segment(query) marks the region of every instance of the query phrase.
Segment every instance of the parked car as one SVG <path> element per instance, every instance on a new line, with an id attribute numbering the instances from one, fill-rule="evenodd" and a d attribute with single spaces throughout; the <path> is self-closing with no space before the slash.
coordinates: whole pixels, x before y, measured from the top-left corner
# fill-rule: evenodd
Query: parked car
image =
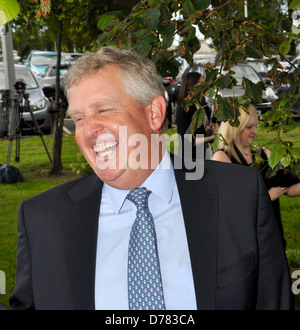
<path id="1" fill-rule="evenodd" d="M 293 118 L 299 120 L 300 118 L 300 101 L 299 99 L 297 100 L 289 94 L 288 98 L 289 97 L 292 103 L 292 106 L 290 110 L 293 114 Z M 290 67 L 288 73 L 290 74 L 294 74 L 297 69 L 299 73 L 300 57 L 300 56 L 298 56 L 291 62 L 295 65 Z M 280 94 L 280 95 L 284 93 L 290 86 L 288 85 L 283 88 Z M 296 75 L 298 74 L 299 77 L 299 75 L 297 72 Z"/>
<path id="2" fill-rule="evenodd" d="M 44 76 L 46 71 L 49 66 L 58 64 L 57 63 L 57 54 L 56 52 L 44 51 L 32 51 L 29 55 L 27 59 L 24 64 L 28 66 L 32 71 L 37 78 L 40 78 Z M 64 59 L 62 55 L 61 57 L 61 64 L 66 64 L 66 63 Z"/>
<path id="3" fill-rule="evenodd" d="M 231 89 L 223 89 L 218 92 L 224 97 L 237 97 L 241 96 L 245 94 L 245 90 L 242 86 L 242 78 L 245 77 L 251 81 L 256 85 L 259 81 L 264 82 L 260 76 L 253 67 L 247 64 L 243 63 L 239 63 L 230 69 L 235 72 L 234 76 L 238 83 Z M 256 105 L 259 115 L 260 115 L 271 109 L 271 105 L 278 97 L 276 94 L 276 89 L 273 89 L 273 85 L 266 85 L 266 89 L 262 93 L 262 103 Z M 205 77 L 205 68 L 199 64 L 198 64 L 193 67 L 189 67 L 186 71 L 187 72 L 195 71 L 201 73 Z"/>
<path id="4" fill-rule="evenodd" d="M 296 66 L 297 68 L 300 64 L 300 55 L 296 56 L 291 62 L 293 65 L 291 65 L 288 67 L 288 71 L 291 72 L 293 72 L 295 69 Z"/>
<path id="5" fill-rule="evenodd" d="M 273 57 L 277 59 L 280 64 L 281 64 L 282 68 L 283 71 L 287 71 L 290 65 L 290 63 L 286 60 L 280 59 L 282 58 L 278 55 L 273 55 Z M 289 56 L 285 56 L 288 58 L 289 58 Z"/>
<path id="6" fill-rule="evenodd" d="M 51 104 L 51 108 L 52 107 L 55 100 L 56 86 L 56 71 L 57 73 L 56 65 L 52 66 L 49 66 L 46 71 L 44 77 L 40 78 L 39 81 L 42 87 L 44 93 L 49 100 Z M 68 103 L 64 88 L 64 79 L 68 69 L 69 65 L 61 65 L 60 70 L 60 88 L 59 103 L 60 109 L 62 109 L 66 112 L 68 107 Z"/>
<path id="7" fill-rule="evenodd" d="M 215 63 L 215 59 L 216 55 L 214 54 L 194 54 L 193 59 L 195 65 L 200 65 L 200 64 L 204 65 L 210 62 L 211 63 Z M 176 80 L 177 83 L 180 87 L 180 85 L 182 81 L 183 75 L 188 68 L 189 66 L 186 60 L 180 57 L 176 57 L 176 59 L 181 65 L 179 69 L 179 72 L 175 80 Z"/>
<path id="8" fill-rule="evenodd" d="M 17 50 L 13 50 L 13 52 L 14 62 L 17 63 L 21 61 L 21 56 L 20 58 L 19 54 Z"/>
<path id="9" fill-rule="evenodd" d="M 56 65 L 52 65 L 47 68 L 47 69 L 44 76 L 43 77 L 39 79 L 39 82 L 42 86 L 44 93 L 50 101 L 51 103 L 54 102 L 55 98 L 56 82 L 56 71 L 57 73 Z M 61 65 L 60 70 L 60 102 L 67 102 L 67 100 L 64 93 L 64 78 L 67 72 L 69 65 Z"/>
<path id="10" fill-rule="evenodd" d="M 65 62 L 65 64 L 68 64 L 69 65 L 76 61 L 78 58 L 82 56 L 82 53 L 67 53 L 63 52 L 62 55 L 63 58 Z"/>
<path id="11" fill-rule="evenodd" d="M 271 68 L 273 66 L 269 65 L 266 65 L 264 60 L 248 59 L 245 62 L 253 67 L 261 77 L 264 80 L 269 79 L 265 77 L 267 73 Z"/>
<path id="12" fill-rule="evenodd" d="M 36 119 L 40 129 L 47 133 L 51 130 L 50 118 L 49 113 L 50 102 L 44 93 L 38 82 L 32 72 L 27 66 L 23 65 L 15 65 L 16 80 L 23 80 L 26 85 L 26 89 L 25 92 L 29 94 L 29 102 L 35 118 Z M 22 130 L 22 132 L 30 132 L 35 128 L 30 112 L 25 110 L 24 112 L 20 113 L 21 121 L 20 127 Z M 0 90 L 5 90 L 5 84 L 4 65 L 0 62 Z"/>

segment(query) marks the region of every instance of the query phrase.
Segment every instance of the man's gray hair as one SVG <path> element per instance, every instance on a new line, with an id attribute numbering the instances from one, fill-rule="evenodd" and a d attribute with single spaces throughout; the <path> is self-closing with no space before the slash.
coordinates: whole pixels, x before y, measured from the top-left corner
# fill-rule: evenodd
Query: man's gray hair
<path id="1" fill-rule="evenodd" d="M 133 96 L 138 103 L 142 106 L 146 106 L 151 102 L 153 98 L 159 94 L 165 97 L 165 90 L 163 86 L 161 77 L 157 73 L 154 63 L 151 61 L 142 57 L 133 51 L 127 50 L 122 50 L 116 47 L 106 46 L 94 53 L 88 52 L 78 59 L 69 69 L 65 79 L 65 83 L 66 95 L 68 95 L 69 90 L 73 84 L 77 84 L 84 77 L 90 74 L 96 73 L 100 69 L 108 65 L 114 65 L 119 66 L 124 89 L 129 95 Z"/>

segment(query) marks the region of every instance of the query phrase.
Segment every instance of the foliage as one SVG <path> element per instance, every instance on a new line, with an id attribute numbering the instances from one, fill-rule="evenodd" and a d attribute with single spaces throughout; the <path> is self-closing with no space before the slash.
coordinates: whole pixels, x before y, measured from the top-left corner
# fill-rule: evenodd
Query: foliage
<path id="1" fill-rule="evenodd" d="M 170 49 L 176 35 L 180 37 L 178 52 L 189 64 L 193 65 L 193 55 L 200 47 L 199 41 L 196 35 L 196 25 L 207 40 L 211 40 L 217 47 L 216 64 L 205 64 L 206 76 L 205 82 L 197 85 L 192 90 L 184 103 L 187 110 L 192 103 L 196 104 L 197 110 L 193 118 L 193 129 L 202 125 L 204 118 L 204 110 L 200 103 L 203 95 L 214 99 L 215 111 L 214 115 L 221 121 L 229 121 L 233 125 L 239 125 L 238 117 L 239 111 L 245 111 L 250 102 L 256 104 L 260 102 L 262 97 L 263 84 L 255 84 L 245 78 L 243 80 L 244 96 L 225 98 L 220 96 L 219 91 L 225 88 L 232 88 L 236 83 L 231 67 L 248 57 L 259 60 L 266 58 L 266 64 L 272 66 L 267 76 L 276 85 L 285 85 L 289 88 L 273 105 L 271 111 L 267 112 L 263 119 L 263 125 L 270 125 L 278 132 L 277 137 L 278 146 L 273 150 L 270 160 L 270 165 L 274 171 L 278 169 L 277 165 L 283 156 L 284 161 L 281 165 L 299 175 L 298 167 L 300 163 L 299 150 L 290 142 L 283 143 L 281 137 L 283 132 L 292 128 L 291 124 L 292 116 L 289 107 L 300 99 L 300 88 L 299 69 L 291 73 L 284 72 L 277 58 L 272 56 L 279 54 L 282 60 L 290 48 L 291 40 L 299 37 L 290 30 L 286 30 L 287 24 L 283 25 L 278 18 L 280 13 L 280 5 L 275 13 L 276 18 L 271 31 L 277 31 L 277 37 L 270 37 L 270 28 L 267 32 L 260 23 L 251 18 L 247 19 L 243 18 L 239 11 L 243 8 L 244 1 L 240 0 L 231 1 L 189 0 L 185 1 L 157 0 L 142 0 L 134 7 L 129 15 L 123 19 L 119 13 L 111 12 L 100 16 L 98 26 L 102 32 L 97 40 L 98 46 L 107 45 L 116 45 L 120 47 L 133 49 L 154 61 L 161 75 L 176 77 L 179 65 L 175 57 L 175 51 Z M 290 8 L 295 9 L 299 7 L 299 0 L 293 0 Z"/>
<path id="2" fill-rule="evenodd" d="M 51 10 L 51 1 L 49 0 L 33 0 L 34 2 L 39 3 L 39 7 L 40 7 L 36 12 L 36 17 L 38 17 L 42 16 L 47 17 Z"/>
<path id="3" fill-rule="evenodd" d="M 4 2 L 0 2 L 0 14 L 1 12 L 0 19 L 0 26 L 1 26 L 6 23 L 7 23 L 17 16 L 20 10 L 18 2 L 15 0 L 7 0 Z"/>
<path id="4" fill-rule="evenodd" d="M 83 175 L 88 174 L 92 172 L 92 170 L 90 166 L 87 162 L 83 156 L 81 152 L 80 151 L 77 155 L 76 162 L 70 164 L 71 167 L 74 172 L 78 175 Z"/>
<path id="5" fill-rule="evenodd" d="M 126 12 L 130 11 L 131 7 L 139 0 L 124 1 L 126 0 L 115 1 L 97 0 L 23 0 L 18 0 L 21 9 L 18 17 L 12 21 L 14 32 L 13 36 L 15 47 L 23 57 L 28 54 L 31 50 L 37 49 L 44 50 L 54 50 L 57 39 L 57 14 L 62 8 L 64 9 L 60 16 L 63 22 L 62 28 L 63 32 L 62 46 L 62 50 L 66 52 L 75 52 L 73 51 L 83 52 L 92 50 L 94 44 L 99 34 L 99 30 L 97 26 L 98 17 L 105 12 L 121 8 Z"/>
<path id="6" fill-rule="evenodd" d="M 273 104 L 272 109 L 263 117 L 263 125 L 271 125 L 278 133 L 277 138 L 278 146 L 274 149 L 270 162 L 271 168 L 276 172 L 281 155 L 284 157 L 283 166 L 297 174 L 300 161 L 298 150 L 290 143 L 283 144 L 281 137 L 283 131 L 291 128 L 291 114 L 288 109 L 300 99 L 299 69 L 291 73 L 283 72 L 279 60 L 271 55 L 278 54 L 283 58 L 290 51 L 292 42 L 299 37 L 291 27 L 290 12 L 299 7 L 299 0 L 271 0 L 271 3 L 265 0 L 249 3 L 249 20 L 243 17 L 243 0 L 188 0 L 184 1 L 180 0 L 143 0 L 138 2 L 126 18 L 118 7 L 110 6 L 98 2 L 82 0 L 69 0 L 62 2 L 51 0 L 51 15 L 48 15 L 46 32 L 55 31 L 57 9 L 62 9 L 60 15 L 64 25 L 64 35 L 75 28 L 75 32 L 72 36 L 75 45 L 77 37 L 89 48 L 97 48 L 103 45 L 114 44 L 121 47 L 133 49 L 153 60 L 162 76 L 176 76 L 180 65 L 175 57 L 175 51 L 171 49 L 175 36 L 179 36 L 180 41 L 177 53 L 193 65 L 193 54 L 199 49 L 200 44 L 196 34 L 196 28 L 217 47 L 216 63 L 206 65 L 206 81 L 196 86 L 186 100 L 185 107 L 188 108 L 190 104 L 195 103 L 198 109 L 193 118 L 193 130 L 202 125 L 204 120 L 204 110 L 200 103 L 203 94 L 214 99 L 215 115 L 218 120 L 225 121 L 229 120 L 232 125 L 238 125 L 238 112 L 246 108 L 250 102 L 255 104 L 260 102 L 264 84 L 255 85 L 244 77 L 243 84 L 245 96 L 226 98 L 220 96 L 219 91 L 225 88 L 232 88 L 236 83 L 231 68 L 248 56 L 257 59 L 267 58 L 266 63 L 271 66 L 268 77 L 276 85 L 288 86 L 286 92 Z M 91 27 L 90 18 L 96 23 L 100 32 L 96 31 L 92 38 L 83 38 L 86 26 L 78 13 L 83 13 Z M 46 16 L 50 9 L 50 0 L 39 0 L 40 4 L 36 14 Z M 284 3 L 290 3 L 289 14 L 285 16 L 282 9 Z M 28 0 L 19 0 L 26 4 Z"/>
<path id="7" fill-rule="evenodd" d="M 17 219 L 18 207 L 21 202 L 40 193 L 65 182 L 69 181 L 78 177 L 72 170 L 70 164 L 76 161 L 76 156 L 78 149 L 73 135 L 63 136 L 62 158 L 64 165 L 64 169 L 61 175 L 57 176 L 48 175 L 49 161 L 43 145 L 39 136 L 23 137 L 20 142 L 21 152 L 20 157 L 21 163 L 16 163 L 13 156 L 10 164 L 19 168 L 24 178 L 24 182 L 20 182 L 15 184 L 0 184 L 0 240 L 1 244 L 0 255 L 0 270 L 4 271 L 6 275 L 6 295 L 0 294 L 0 303 L 8 304 L 8 299 L 12 292 L 15 283 L 16 255 L 18 233 L 17 226 Z M 8 140 L 0 141 L 0 162 L 3 163 L 3 158 L 8 145 Z M 54 140 L 49 136 L 43 136 L 46 144 L 50 150 Z"/>

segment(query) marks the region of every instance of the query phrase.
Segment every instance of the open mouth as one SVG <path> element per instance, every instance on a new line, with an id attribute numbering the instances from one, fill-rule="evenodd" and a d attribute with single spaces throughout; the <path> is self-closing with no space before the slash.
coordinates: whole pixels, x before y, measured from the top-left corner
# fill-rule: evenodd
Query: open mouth
<path id="1" fill-rule="evenodd" d="M 93 148 L 96 153 L 96 155 L 103 158 L 108 156 L 115 151 L 116 148 L 118 144 L 118 142 L 114 141 L 104 141 L 106 142 L 99 143 L 95 145 L 94 146 Z"/>

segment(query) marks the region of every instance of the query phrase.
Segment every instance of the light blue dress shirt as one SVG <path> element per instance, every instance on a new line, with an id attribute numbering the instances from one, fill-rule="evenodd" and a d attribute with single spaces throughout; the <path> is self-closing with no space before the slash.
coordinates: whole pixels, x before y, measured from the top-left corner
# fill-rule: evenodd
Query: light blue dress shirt
<path id="1" fill-rule="evenodd" d="M 149 198 L 149 207 L 154 219 L 155 225 L 162 280 L 166 309 L 171 310 L 189 310 L 196 309 L 196 303 L 194 286 L 189 253 L 180 200 L 172 164 L 168 153 L 166 152 L 162 161 L 158 167 L 142 185 L 152 191 Z M 125 198 L 130 190 L 118 190 L 104 183 L 103 189 L 99 219 L 95 282 L 95 309 L 118 310 L 128 310 L 127 272 L 129 238 L 132 225 L 135 219 L 136 211 L 135 205 Z"/>

